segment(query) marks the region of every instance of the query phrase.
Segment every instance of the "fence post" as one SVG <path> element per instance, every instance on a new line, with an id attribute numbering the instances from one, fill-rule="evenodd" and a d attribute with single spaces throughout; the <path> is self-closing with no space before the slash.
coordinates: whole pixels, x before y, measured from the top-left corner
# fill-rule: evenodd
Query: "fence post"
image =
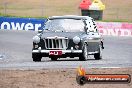
<path id="1" fill-rule="evenodd" d="M 119 8 L 117 8 L 117 20 L 119 20 Z"/>
<path id="2" fill-rule="evenodd" d="M 41 12 L 42 18 L 43 16 L 43 6 Z"/>
<path id="3" fill-rule="evenodd" d="M 41 14 L 42 18 L 44 14 L 44 7 L 45 6 L 41 5 Z"/>
<path id="4" fill-rule="evenodd" d="M 6 12 L 7 6 L 7 2 L 4 2 L 4 15 L 8 14 Z"/>

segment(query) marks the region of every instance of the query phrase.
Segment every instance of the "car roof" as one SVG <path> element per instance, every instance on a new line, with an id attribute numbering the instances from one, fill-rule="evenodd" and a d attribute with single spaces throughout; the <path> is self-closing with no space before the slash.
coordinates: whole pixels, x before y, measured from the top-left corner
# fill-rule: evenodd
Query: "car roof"
<path id="1" fill-rule="evenodd" d="M 48 18 L 49 20 L 58 19 L 73 19 L 80 20 L 81 19 L 86 20 L 90 20 L 94 19 L 88 16 L 83 16 L 71 15 L 65 15 L 63 16 L 52 16 Z"/>

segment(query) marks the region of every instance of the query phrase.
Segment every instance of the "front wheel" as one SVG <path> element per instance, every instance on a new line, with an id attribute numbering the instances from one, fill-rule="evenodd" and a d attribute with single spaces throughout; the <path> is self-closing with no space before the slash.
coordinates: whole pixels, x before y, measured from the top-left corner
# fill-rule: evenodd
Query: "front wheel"
<path id="1" fill-rule="evenodd" d="M 38 54 L 32 54 L 33 61 L 36 62 L 40 62 L 42 58 L 42 56 Z"/>
<path id="2" fill-rule="evenodd" d="M 88 56 L 88 54 L 87 45 L 85 43 L 82 51 L 82 53 L 79 57 L 79 60 L 82 61 L 86 61 Z"/>
<path id="3" fill-rule="evenodd" d="M 58 58 L 56 57 L 51 57 L 52 62 L 53 61 L 57 61 Z"/>
<path id="4" fill-rule="evenodd" d="M 99 52 L 95 54 L 94 55 L 95 60 L 99 60 L 102 59 L 102 49 L 100 45 L 99 50 Z"/>

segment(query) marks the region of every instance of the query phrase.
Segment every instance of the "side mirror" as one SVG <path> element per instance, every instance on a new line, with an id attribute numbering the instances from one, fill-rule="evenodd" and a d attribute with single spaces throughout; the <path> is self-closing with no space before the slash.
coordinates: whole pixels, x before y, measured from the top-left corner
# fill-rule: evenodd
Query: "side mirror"
<path id="1" fill-rule="evenodd" d="M 38 33 L 41 33 L 42 31 L 43 30 L 38 30 Z"/>

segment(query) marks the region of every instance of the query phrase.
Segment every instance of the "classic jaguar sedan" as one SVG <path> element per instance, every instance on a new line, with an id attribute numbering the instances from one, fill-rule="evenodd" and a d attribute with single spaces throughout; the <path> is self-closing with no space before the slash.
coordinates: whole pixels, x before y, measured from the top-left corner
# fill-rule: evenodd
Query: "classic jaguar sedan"
<path id="1" fill-rule="evenodd" d="M 51 58 L 51 60 L 55 61 L 59 58 L 63 58 L 70 57 L 70 58 L 79 57 L 80 62 L 81 61 L 85 61 L 87 60 L 89 55 L 94 55 L 94 57 L 97 61 L 98 60 L 102 58 L 102 52 L 103 46 L 102 37 L 100 36 L 96 26 L 92 18 L 91 17 L 75 16 L 52 16 L 51 18 L 50 16 L 44 26 L 42 31 L 39 31 L 37 35 L 33 37 L 33 44 L 32 55 L 33 61 L 38 62 L 36 61 L 41 61 L 42 57 L 47 57 Z"/>

